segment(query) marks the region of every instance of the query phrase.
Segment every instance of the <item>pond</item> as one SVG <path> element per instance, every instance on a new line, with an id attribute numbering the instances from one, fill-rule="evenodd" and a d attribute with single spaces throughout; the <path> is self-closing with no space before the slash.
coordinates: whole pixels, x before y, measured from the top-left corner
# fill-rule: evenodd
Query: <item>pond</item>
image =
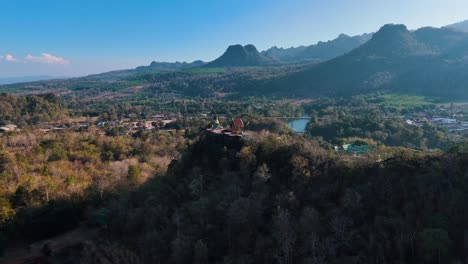
<path id="1" fill-rule="evenodd" d="M 285 120 L 286 124 L 296 133 L 305 133 L 307 125 L 310 120 L 310 117 L 304 116 L 306 117 L 287 119 Z"/>

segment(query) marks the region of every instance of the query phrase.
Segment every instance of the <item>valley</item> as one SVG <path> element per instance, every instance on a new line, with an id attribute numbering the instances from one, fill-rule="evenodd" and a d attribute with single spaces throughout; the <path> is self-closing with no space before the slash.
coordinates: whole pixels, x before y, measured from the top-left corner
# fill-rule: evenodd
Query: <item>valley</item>
<path id="1" fill-rule="evenodd" d="M 231 44 L 222 55 L 211 61 L 175 62 L 154 61 L 144 66 L 72 78 L 16 79 L 24 82 L 0 85 L 0 263 L 107 263 L 232 264 L 271 263 L 286 264 L 369 263 L 463 263 L 467 261 L 468 199 L 468 42 L 467 21 L 447 26 L 411 29 L 401 24 L 386 24 L 372 32 L 351 36 L 342 33 L 336 38 L 314 44 L 287 48 L 273 47 L 260 52 L 255 45 Z M 0 54 L 0 63 L 16 63 L 15 67 L 43 62 L 42 67 L 71 67 L 66 59 L 45 53 L 40 57 L 27 54 L 23 60 Z"/>

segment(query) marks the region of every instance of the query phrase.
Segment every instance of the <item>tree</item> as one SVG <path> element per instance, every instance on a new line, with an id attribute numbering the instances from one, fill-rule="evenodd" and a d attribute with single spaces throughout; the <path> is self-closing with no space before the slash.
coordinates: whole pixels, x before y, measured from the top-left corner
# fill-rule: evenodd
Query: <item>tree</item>
<path id="1" fill-rule="evenodd" d="M 190 259 L 191 251 L 190 241 L 187 237 L 183 236 L 178 236 L 180 237 L 175 238 L 171 243 L 172 258 L 177 264 L 186 263 Z"/>
<path id="2" fill-rule="evenodd" d="M 437 252 L 437 257 L 438 263 L 441 263 L 441 255 L 448 253 L 449 248 L 451 243 L 451 240 L 447 231 L 443 229 L 439 228 L 428 228 L 430 229 L 425 229 L 421 232 L 420 236 L 423 250 L 430 254 L 427 257 L 428 260 L 432 259 L 433 252 Z"/>
<path id="3" fill-rule="evenodd" d="M 81 255 L 80 263 L 89 264 L 106 264 L 110 263 L 131 264 L 137 264 L 142 263 L 140 259 L 130 250 L 118 244 L 109 242 L 99 243 L 90 241 L 86 241 L 83 246 L 84 247 L 82 257 Z"/>
<path id="4" fill-rule="evenodd" d="M 256 161 L 256 158 L 250 146 L 244 146 L 239 152 L 237 155 L 241 162 L 241 167 L 245 169 L 251 168 L 249 167 L 253 165 L 254 165 Z"/>
<path id="5" fill-rule="evenodd" d="M 0 198 L 0 226 L 3 225 L 14 218 L 15 214 L 15 210 L 13 209 L 11 204 L 9 200 L 4 198 Z"/>
<path id="6" fill-rule="evenodd" d="M 202 240 L 199 240 L 195 243 L 194 248 L 194 260 L 196 264 L 203 264 L 208 263 L 208 249 L 206 245 Z"/>
<path id="7" fill-rule="evenodd" d="M 141 170 L 138 166 L 134 165 L 130 165 L 128 168 L 127 178 L 132 184 L 136 184 L 139 182 L 141 174 Z"/>
<path id="8" fill-rule="evenodd" d="M 115 182 L 114 182 L 112 177 L 108 174 L 100 175 L 95 174 L 97 175 L 93 175 L 92 178 L 94 183 L 94 187 L 98 189 L 96 190 L 98 191 L 100 200 L 102 200 L 103 199 L 104 191 L 110 188 Z"/>
<path id="9" fill-rule="evenodd" d="M 311 207 L 305 207 L 302 211 L 299 220 L 299 226 L 302 233 L 301 235 L 305 237 L 309 236 L 309 234 L 315 233 L 319 231 L 321 227 L 320 226 L 320 213 L 315 209 Z"/>
<path id="10" fill-rule="evenodd" d="M 55 182 L 53 178 L 50 176 L 44 176 L 43 179 L 42 184 L 42 188 L 44 192 L 46 201 L 49 201 L 51 192 L 57 190 L 58 186 Z"/>
<path id="11" fill-rule="evenodd" d="M 288 210 L 280 208 L 277 213 L 275 217 L 274 222 L 275 229 L 274 236 L 278 244 L 278 252 L 276 256 L 277 260 L 279 264 L 287 264 L 292 263 L 294 246 L 296 237 L 293 228 Z"/>
<path id="12" fill-rule="evenodd" d="M 253 184 L 256 185 L 260 185 L 264 183 L 270 179 L 271 175 L 271 174 L 270 170 L 267 164 L 263 163 L 264 164 L 260 165 L 254 173 L 254 180 Z"/>

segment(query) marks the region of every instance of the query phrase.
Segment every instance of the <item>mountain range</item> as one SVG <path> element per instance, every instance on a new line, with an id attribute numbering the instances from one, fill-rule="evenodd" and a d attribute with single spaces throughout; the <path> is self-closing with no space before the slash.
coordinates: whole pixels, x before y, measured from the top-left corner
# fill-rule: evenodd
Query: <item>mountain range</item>
<path id="1" fill-rule="evenodd" d="M 251 44 L 244 46 L 240 44 L 229 46 L 223 55 L 211 62 L 205 63 L 201 61 L 197 61 L 192 63 L 162 63 L 154 62 L 148 67 L 144 69 L 157 70 L 176 70 L 200 67 L 214 68 L 225 67 L 238 67 L 261 66 L 265 66 L 286 63 L 323 62 L 346 54 L 364 44 L 372 38 L 373 33 L 365 33 L 365 34 L 354 36 L 349 36 L 345 34 L 341 34 L 336 38 L 332 40 L 324 42 L 321 41 L 314 45 L 285 48 L 279 48 L 275 46 L 265 51 L 259 52 L 255 46 Z M 468 20 L 466 21 L 446 26 L 445 28 L 450 28 L 468 32 Z"/>
<path id="2" fill-rule="evenodd" d="M 200 60 L 198 60 L 190 63 L 184 62 L 177 62 L 173 63 L 169 62 L 158 62 L 154 61 L 148 66 L 141 66 L 136 68 L 136 70 L 143 71 L 165 70 L 178 70 L 192 68 L 200 67 L 206 64 L 206 63 Z"/>
<path id="3" fill-rule="evenodd" d="M 468 33 L 446 28 L 421 28 L 411 33 L 404 25 L 385 25 L 365 44 L 344 55 L 310 67 L 304 70 L 265 84 L 263 89 L 278 92 L 287 92 L 294 91 L 295 95 L 309 96 L 318 94 L 341 95 L 348 95 L 379 91 L 386 91 L 456 98 L 468 98 L 468 45 Z"/>
<path id="4" fill-rule="evenodd" d="M 260 53 L 254 45 L 250 44 L 245 46 L 239 45 L 235 45 L 229 46 L 225 53 L 221 56 L 215 60 L 205 65 L 205 67 L 213 68 L 224 67 L 234 67 L 257 66 L 264 66 L 273 64 L 276 61 L 271 58 Z"/>
<path id="5" fill-rule="evenodd" d="M 153 61 L 147 66 L 141 66 L 134 68 L 136 69 L 119 70 L 85 76 L 77 79 L 99 81 L 116 81 L 128 78 L 131 78 L 137 75 L 152 73 L 164 73 L 184 70 L 198 68 L 206 64 L 206 63 L 200 60 L 198 60 L 190 63 L 186 62 L 159 62 Z"/>
<path id="6" fill-rule="evenodd" d="M 307 46 L 293 47 L 285 49 L 283 48 L 273 47 L 265 51 L 259 52 L 255 46 L 251 44 L 245 46 L 239 45 L 233 45 L 229 47 L 224 54 L 215 60 L 205 65 L 205 67 L 217 68 L 220 67 L 235 67 L 258 66 L 265 66 L 277 64 L 290 63 L 321 62 L 343 55 L 365 43 L 371 38 L 372 34 L 365 34 L 351 37 L 342 33 L 336 39 L 325 42 L 320 42 L 314 45 Z"/>
<path id="7" fill-rule="evenodd" d="M 295 47 L 285 49 L 276 47 L 276 46 L 260 53 L 273 59 L 284 62 L 318 61 L 324 61 L 343 55 L 368 41 L 372 36 L 372 34 L 365 34 L 351 37 L 342 33 L 336 39 L 325 42 L 319 42 L 315 45 Z"/>
<path id="8" fill-rule="evenodd" d="M 0 78 L 0 85 L 7 84 L 19 83 L 28 82 L 38 81 L 45 80 L 57 79 L 62 78 L 66 78 L 64 77 L 44 76 L 23 76 L 19 77 L 12 77 Z"/>
<path id="9" fill-rule="evenodd" d="M 263 95 L 289 97 L 310 97 L 326 95 L 350 95 L 374 92 L 394 92 L 462 99 L 468 99 L 468 33 L 462 30 L 467 21 L 440 28 L 425 27 L 411 32 L 403 25 L 388 24 L 375 33 L 351 37 L 343 34 L 333 40 L 312 45 L 286 49 L 274 47 L 260 53 L 254 45 L 232 45 L 216 60 L 206 63 L 202 61 L 169 63 L 153 62 L 149 65 L 127 70 L 116 71 L 67 80 L 44 81 L 31 85 L 2 86 L 1 91 L 19 90 L 32 94 L 36 88 L 50 91 L 49 87 L 60 87 L 72 93 L 88 93 L 95 95 L 94 88 L 99 87 L 98 91 L 126 91 L 119 96 L 128 96 L 136 92 L 146 92 L 150 94 L 170 91 L 176 94 L 211 96 L 210 94 Z M 119 82 L 116 89 L 115 81 Z"/>
<path id="10" fill-rule="evenodd" d="M 463 31 L 468 32 L 468 20 L 467 20 L 457 23 L 446 26 L 447 27 L 452 28 Z"/>
<path id="11" fill-rule="evenodd" d="M 149 66 L 140 66 L 134 69 L 113 71 L 107 73 L 91 75 L 93 77 L 111 77 L 107 79 L 115 79 L 121 77 L 126 77 L 138 73 L 161 71 L 175 71 L 187 69 L 203 67 L 210 68 L 237 67 L 264 66 L 268 66 L 287 63 L 292 63 L 323 62 L 343 55 L 359 47 L 364 44 L 372 38 L 373 33 L 365 33 L 365 34 L 354 36 L 349 36 L 345 34 L 340 34 L 337 38 L 325 42 L 321 41 L 314 45 L 285 48 L 280 48 L 275 46 L 264 51 L 259 52 L 255 46 L 251 44 L 244 46 L 239 44 L 229 46 L 225 52 L 218 58 L 213 61 L 207 63 L 200 60 L 189 63 L 187 62 L 161 62 L 153 61 Z M 468 20 L 461 22 L 449 25 L 443 28 L 449 28 L 468 32 Z M 40 80 L 43 78 L 26 78 L 18 81 L 29 81 Z M 11 81 L 2 83 L 13 83 Z"/>

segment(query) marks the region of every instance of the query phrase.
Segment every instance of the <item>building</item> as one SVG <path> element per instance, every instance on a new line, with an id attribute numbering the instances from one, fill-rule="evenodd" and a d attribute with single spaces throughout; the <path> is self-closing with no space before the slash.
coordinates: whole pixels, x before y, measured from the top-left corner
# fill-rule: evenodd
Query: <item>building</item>
<path id="1" fill-rule="evenodd" d="M 446 118 L 436 117 L 438 118 L 433 118 L 431 121 L 434 123 L 444 125 L 452 124 L 456 124 L 458 120 L 450 118 Z"/>
<path id="2" fill-rule="evenodd" d="M 16 125 L 10 124 L 0 127 L 0 132 L 7 132 L 16 131 L 18 129 Z"/>
<path id="3" fill-rule="evenodd" d="M 212 123 L 207 127 L 207 131 L 208 131 L 213 135 L 217 136 L 238 137 L 242 137 L 243 135 L 244 124 L 241 118 L 232 119 L 229 128 L 223 129 L 219 121 L 219 117 L 215 116 L 213 119 Z"/>
<path id="4" fill-rule="evenodd" d="M 342 145 L 341 148 L 337 146 L 334 147 L 335 151 L 340 152 L 349 153 L 347 154 L 362 155 L 367 154 L 369 151 L 369 146 L 367 145 L 362 145 L 348 144 L 344 144 L 346 145 Z"/>
<path id="5" fill-rule="evenodd" d="M 222 129 L 222 125 L 221 127 L 219 120 L 219 117 L 216 115 L 214 118 L 212 125 L 212 128 L 213 130 Z"/>
<path id="6" fill-rule="evenodd" d="M 236 119 L 232 119 L 231 124 L 230 122 L 230 127 L 231 133 L 236 134 L 243 134 L 244 124 L 242 120 L 243 119 L 237 118 Z"/>

